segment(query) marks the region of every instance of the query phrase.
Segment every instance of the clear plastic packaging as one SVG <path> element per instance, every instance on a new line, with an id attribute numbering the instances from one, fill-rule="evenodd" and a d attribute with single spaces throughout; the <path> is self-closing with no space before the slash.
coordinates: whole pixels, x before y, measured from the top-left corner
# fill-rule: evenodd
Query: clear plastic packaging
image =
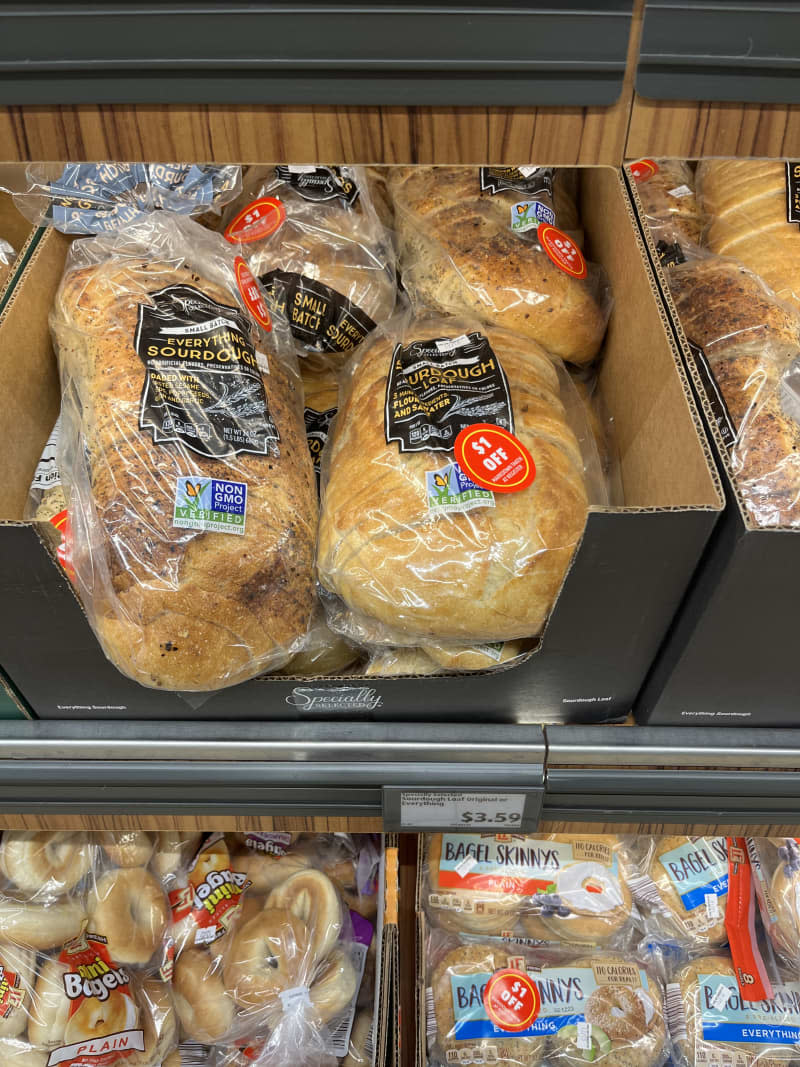
<path id="1" fill-rule="evenodd" d="M 323 598 L 332 628 L 361 643 L 404 647 L 428 644 L 483 644 L 515 640 L 540 633 L 583 531 L 589 501 L 606 500 L 597 452 L 580 402 L 563 366 L 532 341 L 472 319 L 425 314 L 397 316 L 362 347 L 345 371 L 341 404 L 323 460 L 323 491 L 317 566 L 319 583 L 334 598 Z M 489 423 L 512 432 L 533 457 L 535 480 L 521 491 L 495 492 L 477 487 L 455 460 L 453 448 L 461 428 Z"/>
<path id="2" fill-rule="evenodd" d="M 662 259 L 670 255 L 669 248 L 677 244 L 679 248 L 670 254 L 674 257 L 689 246 L 700 245 L 703 221 L 695 193 L 695 176 L 691 164 L 679 159 L 644 160 L 642 166 L 634 168 L 637 190 L 644 212 L 644 216 Z"/>
<path id="3" fill-rule="evenodd" d="M 474 315 L 486 323 L 507 328 L 546 347 L 551 353 L 573 363 L 587 363 L 597 355 L 605 333 L 610 306 L 609 290 L 603 269 L 586 261 L 576 240 L 566 234 L 554 209 L 552 169 L 531 167 L 413 167 L 393 167 L 387 176 L 394 206 L 402 282 L 415 304 L 442 312 Z M 567 212 L 567 223 L 573 225 L 577 216 Z M 568 190 L 563 199 L 569 204 Z"/>
<path id="4" fill-rule="evenodd" d="M 673 269 L 668 276 L 673 299 L 700 372 L 707 379 L 707 395 L 729 453 L 735 480 L 743 500 L 756 525 L 800 527 L 800 320 L 792 306 L 778 300 L 755 275 L 733 261 L 709 256 Z"/>
<path id="5" fill-rule="evenodd" d="M 750 838 L 747 843 L 754 876 L 762 923 L 776 953 L 791 968 L 796 972 L 800 969 L 800 842 L 795 838 Z"/>
<path id="6" fill-rule="evenodd" d="M 588 1062 L 614 1067 L 660 1067 L 668 1058 L 669 1044 L 665 1024 L 663 991 L 655 971 L 634 955 L 608 953 L 598 949 L 587 955 L 529 948 L 505 942 L 467 939 L 432 931 L 426 945 L 427 1038 L 430 1067 L 444 1067 L 453 1063 L 490 1063 L 508 1067 L 537 1067 L 542 1063 L 555 1067 L 581 1067 Z"/>
<path id="7" fill-rule="evenodd" d="M 745 1000 L 739 987 L 733 962 L 727 952 L 719 951 L 712 954 L 698 955 L 675 969 L 667 986 L 668 1019 L 674 1049 L 673 1060 L 677 1067 L 751 1067 L 755 1063 L 772 1065 L 796 1061 L 800 1030 L 800 986 L 794 973 L 786 980 L 772 985 L 773 999 L 751 1001 Z"/>
<path id="8" fill-rule="evenodd" d="M 608 502 L 613 506 L 624 506 L 624 492 L 622 484 L 614 420 L 607 407 L 600 389 L 598 375 L 593 368 L 584 368 L 570 368 L 570 377 L 582 402 L 588 423 L 597 448 L 601 468 L 607 488 Z"/>
<path id="9" fill-rule="evenodd" d="M 428 643 L 422 648 L 426 655 L 445 671 L 454 672 L 477 671 L 491 669 L 501 665 L 507 665 L 524 655 L 528 650 L 531 642 L 517 641 L 510 641 L 491 644 L 461 646 L 436 643 Z"/>
<path id="10" fill-rule="evenodd" d="M 244 264 L 221 237 L 172 212 L 156 212 L 120 233 L 73 243 L 50 320 L 62 381 L 62 430 L 56 451 L 71 525 L 70 551 L 76 590 L 106 655 L 121 671 L 143 685 L 182 691 L 216 690 L 284 665 L 302 646 L 313 608 L 313 566 L 317 513 L 314 478 L 304 431 L 299 378 L 287 331 L 277 323 L 266 333 L 253 316 L 270 325 L 266 308 Z"/>
<path id="11" fill-rule="evenodd" d="M 676 942 L 688 948 L 703 946 L 713 947 L 725 944 L 727 940 L 725 921 L 728 891 L 729 869 L 727 839 L 721 836 L 711 837 L 665 835 L 652 838 L 640 837 L 636 843 L 638 853 L 635 874 L 628 879 L 634 899 L 646 914 L 649 931 L 656 941 Z"/>
<path id="12" fill-rule="evenodd" d="M 17 209 L 35 225 L 50 225 L 64 233 L 83 235 L 108 233 L 122 228 L 157 209 L 198 216 L 209 213 L 216 214 L 241 190 L 241 168 L 237 165 L 176 164 L 164 163 L 34 163 L 27 167 L 22 188 L 11 189 Z"/>
<path id="13" fill-rule="evenodd" d="M 0 290 L 4 286 L 11 272 L 11 268 L 13 264 L 16 254 L 14 248 L 4 239 L 0 238 Z"/>
<path id="14" fill-rule="evenodd" d="M 791 207 L 795 182 L 790 173 L 791 165 L 777 160 L 710 159 L 701 161 L 697 168 L 697 192 L 703 210 L 709 220 L 703 242 L 715 253 L 735 258 L 762 278 L 778 297 L 800 308 L 800 230 Z"/>
<path id="15" fill-rule="evenodd" d="M 531 835 L 445 833 L 427 835 L 425 854 L 425 905 L 432 922 L 449 930 L 480 934 L 520 936 L 546 942 L 560 941 L 593 944 L 624 943 L 636 920 L 627 881 L 629 868 L 624 840 L 614 836 L 549 834 Z"/>
<path id="16" fill-rule="evenodd" d="M 374 648 L 363 671 L 365 677 L 428 676 L 442 673 L 441 667 L 421 648 L 409 647 Z"/>
<path id="17" fill-rule="evenodd" d="M 226 237 L 233 242 L 240 242 L 250 267 L 291 327 L 298 354 L 316 366 L 341 365 L 353 349 L 379 324 L 392 315 L 396 297 L 395 261 L 391 241 L 374 210 L 364 167 L 274 166 L 259 184 L 252 183 L 257 171 L 247 176 L 247 193 L 227 213 Z"/>
<path id="18" fill-rule="evenodd" d="M 177 1044 L 177 1022 L 169 985 L 161 976 L 169 909 L 160 881 L 143 865 L 133 865 L 133 859 L 148 863 L 153 845 L 134 855 L 133 846 L 142 842 L 108 839 L 98 849 L 95 837 L 79 832 L 5 832 L 0 848 L 0 966 L 0 1062 L 21 1067 L 44 1067 L 45 1063 L 76 1067 L 96 1064 L 102 1050 L 104 1067 L 160 1067 Z"/>

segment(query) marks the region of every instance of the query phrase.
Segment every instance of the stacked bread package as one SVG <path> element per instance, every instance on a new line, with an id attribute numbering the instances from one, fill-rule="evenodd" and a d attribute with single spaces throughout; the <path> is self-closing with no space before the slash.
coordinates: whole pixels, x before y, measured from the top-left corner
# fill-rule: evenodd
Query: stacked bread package
<path id="1" fill-rule="evenodd" d="M 710 160 L 699 163 L 696 173 L 698 216 L 659 214 L 657 188 L 662 174 L 682 176 L 688 193 L 678 203 L 694 203 L 694 178 L 688 166 L 675 161 L 658 161 L 655 175 L 645 169 L 638 175 L 638 190 L 682 326 L 705 387 L 706 398 L 728 454 L 737 489 L 753 524 L 764 527 L 800 527 L 800 227 L 800 199 L 794 205 L 793 190 L 797 182 L 791 165 L 776 161 Z"/>

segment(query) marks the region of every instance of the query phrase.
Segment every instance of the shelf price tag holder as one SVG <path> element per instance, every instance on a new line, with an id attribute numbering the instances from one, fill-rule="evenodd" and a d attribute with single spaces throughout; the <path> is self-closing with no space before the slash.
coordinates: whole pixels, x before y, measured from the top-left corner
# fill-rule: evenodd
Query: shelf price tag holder
<path id="1" fill-rule="evenodd" d="M 385 832 L 454 831 L 471 832 L 530 832 L 537 829 L 541 816 L 544 791 L 542 786 L 492 789 L 488 788 L 454 789 L 449 787 L 383 786 L 383 819 Z"/>

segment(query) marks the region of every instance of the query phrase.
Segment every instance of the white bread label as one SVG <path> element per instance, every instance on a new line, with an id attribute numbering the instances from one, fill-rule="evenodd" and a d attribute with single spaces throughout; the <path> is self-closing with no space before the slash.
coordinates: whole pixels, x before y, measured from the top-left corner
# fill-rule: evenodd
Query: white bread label
<path id="1" fill-rule="evenodd" d="M 387 380 L 385 406 L 385 438 L 387 443 L 398 442 L 400 453 L 422 451 L 452 451 L 459 433 L 465 428 L 480 423 L 488 422 L 514 433 L 512 405 L 506 376 L 486 337 L 477 331 L 460 337 L 416 340 L 406 345 L 395 345 Z M 443 342 L 453 342 L 442 349 Z"/>

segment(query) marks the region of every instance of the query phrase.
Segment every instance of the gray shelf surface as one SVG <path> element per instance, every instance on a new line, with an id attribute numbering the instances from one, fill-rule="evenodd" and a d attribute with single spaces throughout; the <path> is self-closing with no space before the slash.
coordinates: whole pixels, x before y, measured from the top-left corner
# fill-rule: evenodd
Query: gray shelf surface
<path id="1" fill-rule="evenodd" d="M 641 95 L 649 98 L 699 101 L 706 100 L 788 104 L 800 102 L 800 3 L 795 0 L 647 0 L 643 24 L 636 88 Z"/>
<path id="2" fill-rule="evenodd" d="M 632 17 L 632 0 L 574 0 L 562 3 L 510 0 L 497 4 L 440 0 L 436 3 L 367 2 L 265 3 L 137 3 L 125 1 L 0 3 L 0 104 L 156 103 L 223 104 L 547 105 L 610 106 L 621 93 Z"/>
<path id="3" fill-rule="evenodd" d="M 336 815 L 382 817 L 387 811 L 387 796 L 399 790 L 526 794 L 526 824 L 534 814 L 544 820 L 628 822 L 639 821 L 760 823 L 800 821 L 800 732 L 785 730 L 664 729 L 641 727 L 588 727 L 356 723 L 352 724 L 296 723 L 18 722 L 0 722 L 0 812 L 48 813 Z"/>

